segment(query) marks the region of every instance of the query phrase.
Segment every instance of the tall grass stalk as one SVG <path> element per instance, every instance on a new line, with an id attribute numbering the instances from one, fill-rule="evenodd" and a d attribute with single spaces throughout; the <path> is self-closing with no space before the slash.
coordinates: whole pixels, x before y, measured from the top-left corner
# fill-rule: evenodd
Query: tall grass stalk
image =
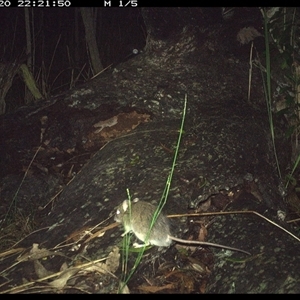
<path id="1" fill-rule="evenodd" d="M 273 150 L 277 168 L 278 174 L 280 179 L 282 179 L 282 177 L 276 149 L 275 136 L 273 117 L 272 110 L 272 104 L 271 73 L 270 52 L 269 36 L 268 23 L 268 18 L 264 9 L 260 10 L 262 11 L 264 22 L 265 47 L 266 71 L 266 80 L 265 80 L 263 75 L 262 74 L 263 81 L 263 85 L 264 89 L 267 108 L 269 124 L 272 142 Z"/>
<path id="2" fill-rule="evenodd" d="M 270 51 L 269 47 L 270 43 L 274 44 L 278 51 L 279 58 L 278 60 L 281 71 L 283 80 L 283 84 L 278 84 L 279 91 L 281 96 L 285 102 L 284 108 L 279 111 L 285 114 L 289 127 L 286 133 L 286 137 L 291 137 L 292 155 L 291 160 L 293 165 L 290 173 L 285 176 L 285 189 L 287 189 L 291 181 L 295 181 L 293 175 L 297 168 L 300 162 L 299 145 L 299 122 L 300 118 L 299 103 L 299 89 L 300 91 L 299 78 L 300 71 L 299 64 L 299 42 L 297 38 L 297 31 L 299 28 L 299 23 L 297 19 L 299 12 L 298 8 L 278 7 L 274 7 L 267 10 L 262 8 L 260 9 L 264 19 L 265 35 L 266 59 L 266 66 L 267 80 L 266 85 L 264 85 L 267 102 L 269 116 L 272 116 L 271 109 L 271 83 Z M 271 119 L 270 127 L 274 148 L 275 146 L 274 137 L 273 120 Z M 281 176 L 276 152 L 274 149 L 278 171 L 281 179 Z"/>
<path id="3" fill-rule="evenodd" d="M 171 169 L 166 182 L 165 187 L 158 205 L 151 222 L 147 236 L 145 241 L 145 245 L 139 249 L 138 255 L 133 266 L 128 274 L 124 273 L 124 279 L 122 280 L 123 284 L 121 286 L 119 291 L 122 293 L 122 291 L 126 284 L 127 284 L 139 265 L 145 251 L 147 247 L 146 245 L 148 241 L 150 234 L 151 230 L 155 223 L 157 218 L 158 217 L 167 201 L 173 176 L 174 171 L 180 147 L 183 131 L 186 113 L 187 101 L 187 93 L 185 97 L 184 105 L 181 122 L 179 133 L 176 146 L 172 164 Z M 125 249 L 123 257 L 123 270 L 127 270 L 127 265 L 129 254 L 129 245 L 130 241 L 126 236 L 123 240 L 123 245 Z M 131 203 L 131 198 L 129 190 L 127 188 L 127 194 L 129 203 Z M 129 205 L 129 211 L 131 208 L 130 204 Z"/>

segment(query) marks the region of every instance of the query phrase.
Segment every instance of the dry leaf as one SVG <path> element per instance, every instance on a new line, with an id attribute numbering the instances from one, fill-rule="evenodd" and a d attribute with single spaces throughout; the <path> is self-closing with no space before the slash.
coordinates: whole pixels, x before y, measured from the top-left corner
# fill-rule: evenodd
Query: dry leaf
<path id="1" fill-rule="evenodd" d="M 70 278 L 72 276 L 78 272 L 80 270 L 76 268 L 71 268 L 62 273 L 58 278 L 53 281 L 49 283 L 49 285 L 60 290 L 64 288 L 65 287 L 67 282 Z"/>
<path id="2" fill-rule="evenodd" d="M 145 122 L 149 122 L 150 118 L 150 114 L 141 113 L 135 112 L 137 111 L 133 111 L 128 113 L 120 113 L 113 117 L 103 121 L 100 121 L 92 126 L 100 128 L 95 131 L 89 133 L 87 137 L 87 141 L 85 144 L 85 148 L 88 149 L 95 146 L 99 141 L 103 142 L 105 141 L 109 141 L 114 138 L 121 136 L 128 133 L 134 129 L 140 124 Z"/>
<path id="3" fill-rule="evenodd" d="M 237 35 L 237 39 L 242 45 L 247 44 L 252 41 L 257 37 L 262 36 L 262 34 L 257 31 L 254 27 L 250 26 L 251 27 L 245 27 L 240 30 Z"/>
<path id="4" fill-rule="evenodd" d="M 68 266 L 66 262 L 64 262 L 60 268 L 60 271 L 64 271 L 68 269 Z"/>
<path id="5" fill-rule="evenodd" d="M 138 289 L 144 292 L 154 293 L 158 292 L 162 290 L 169 289 L 174 289 L 174 284 L 168 284 L 164 286 L 159 287 L 161 286 L 150 286 L 142 285 L 138 287 Z"/>
<path id="6" fill-rule="evenodd" d="M 62 254 L 62 253 L 50 251 L 45 248 L 40 249 L 38 248 L 39 244 L 34 243 L 30 251 L 19 257 L 17 259 L 18 262 L 23 261 L 31 261 L 54 255 L 66 256 Z"/>
<path id="7" fill-rule="evenodd" d="M 119 265 L 120 256 L 119 249 L 118 247 L 114 247 L 112 251 L 113 252 L 110 252 L 107 258 L 105 263 L 96 263 L 86 269 L 86 270 L 91 271 L 97 271 L 104 274 L 108 273 L 112 274 L 113 273 L 118 269 Z"/>
<path id="8" fill-rule="evenodd" d="M 95 126 L 93 127 L 100 128 L 98 129 L 93 133 L 98 133 L 102 131 L 105 127 L 111 127 L 117 124 L 118 122 L 118 115 L 116 116 L 114 116 L 106 120 L 100 121 L 92 126 Z"/>
<path id="9" fill-rule="evenodd" d="M 201 227 L 199 231 L 198 238 L 199 241 L 205 241 L 207 234 L 207 228 L 202 224 L 201 223 Z"/>
<path id="10" fill-rule="evenodd" d="M 208 269 L 205 264 L 197 259 L 191 257 L 187 257 L 187 258 L 190 262 L 192 268 L 196 271 L 202 274 L 210 274 L 209 270 Z"/>
<path id="11" fill-rule="evenodd" d="M 48 276 L 53 274 L 53 272 L 49 271 L 41 264 L 39 260 L 34 260 L 34 266 L 35 272 L 37 276 L 39 279 L 44 278 Z"/>
<path id="12" fill-rule="evenodd" d="M 200 288 L 200 292 L 204 294 L 206 290 L 207 282 L 206 280 L 202 280 L 201 283 Z"/>
<path id="13" fill-rule="evenodd" d="M 106 261 L 107 269 L 111 272 L 113 273 L 117 270 L 119 266 L 120 256 L 119 249 L 118 247 L 114 247 L 112 251 L 113 252 L 110 252 Z"/>
<path id="14" fill-rule="evenodd" d="M 191 275 L 193 274 L 182 270 L 178 272 L 174 272 L 169 280 L 171 280 L 174 282 L 174 286 L 176 283 L 176 290 L 177 290 L 182 293 L 190 293 L 194 291 L 194 286 L 196 279 L 196 277 Z"/>

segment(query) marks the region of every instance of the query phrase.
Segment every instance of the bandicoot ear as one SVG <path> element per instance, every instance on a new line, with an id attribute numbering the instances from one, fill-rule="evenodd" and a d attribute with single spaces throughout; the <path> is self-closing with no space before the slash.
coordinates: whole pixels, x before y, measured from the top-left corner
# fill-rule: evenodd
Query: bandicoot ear
<path id="1" fill-rule="evenodd" d="M 128 200 L 124 200 L 122 204 L 123 211 L 126 212 L 129 206 L 129 201 Z"/>

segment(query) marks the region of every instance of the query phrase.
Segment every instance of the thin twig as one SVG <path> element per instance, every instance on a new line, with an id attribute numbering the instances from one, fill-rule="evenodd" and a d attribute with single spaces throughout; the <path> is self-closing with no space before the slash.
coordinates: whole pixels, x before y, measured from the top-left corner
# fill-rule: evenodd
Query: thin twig
<path id="1" fill-rule="evenodd" d="M 259 213 L 255 211 L 230 211 L 226 212 L 216 212 L 198 213 L 188 214 L 170 215 L 166 216 L 170 218 L 179 217 L 186 217 L 205 216 L 219 215 L 238 214 L 254 214 L 262 218 L 271 224 L 277 227 L 285 232 L 291 236 L 295 239 L 300 242 L 300 238 L 296 236 L 292 233 L 283 227 L 279 225 L 273 221 L 264 216 Z"/>

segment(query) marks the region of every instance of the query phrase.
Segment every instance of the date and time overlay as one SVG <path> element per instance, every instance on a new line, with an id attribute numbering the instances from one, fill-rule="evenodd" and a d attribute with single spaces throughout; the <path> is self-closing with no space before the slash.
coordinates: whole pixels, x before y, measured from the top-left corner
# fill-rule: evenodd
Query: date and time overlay
<path id="1" fill-rule="evenodd" d="M 72 0 L 0 0 L 0 8 L 11 7 L 23 7 L 27 8 L 34 7 L 39 7 L 43 8 L 52 7 L 67 7 L 78 6 L 74 4 L 78 4 L 77 0 L 76 2 L 72 2 Z M 102 2 L 98 2 L 96 6 L 111 7 L 137 7 L 138 5 L 138 1 L 136 0 L 103 0 Z"/>

